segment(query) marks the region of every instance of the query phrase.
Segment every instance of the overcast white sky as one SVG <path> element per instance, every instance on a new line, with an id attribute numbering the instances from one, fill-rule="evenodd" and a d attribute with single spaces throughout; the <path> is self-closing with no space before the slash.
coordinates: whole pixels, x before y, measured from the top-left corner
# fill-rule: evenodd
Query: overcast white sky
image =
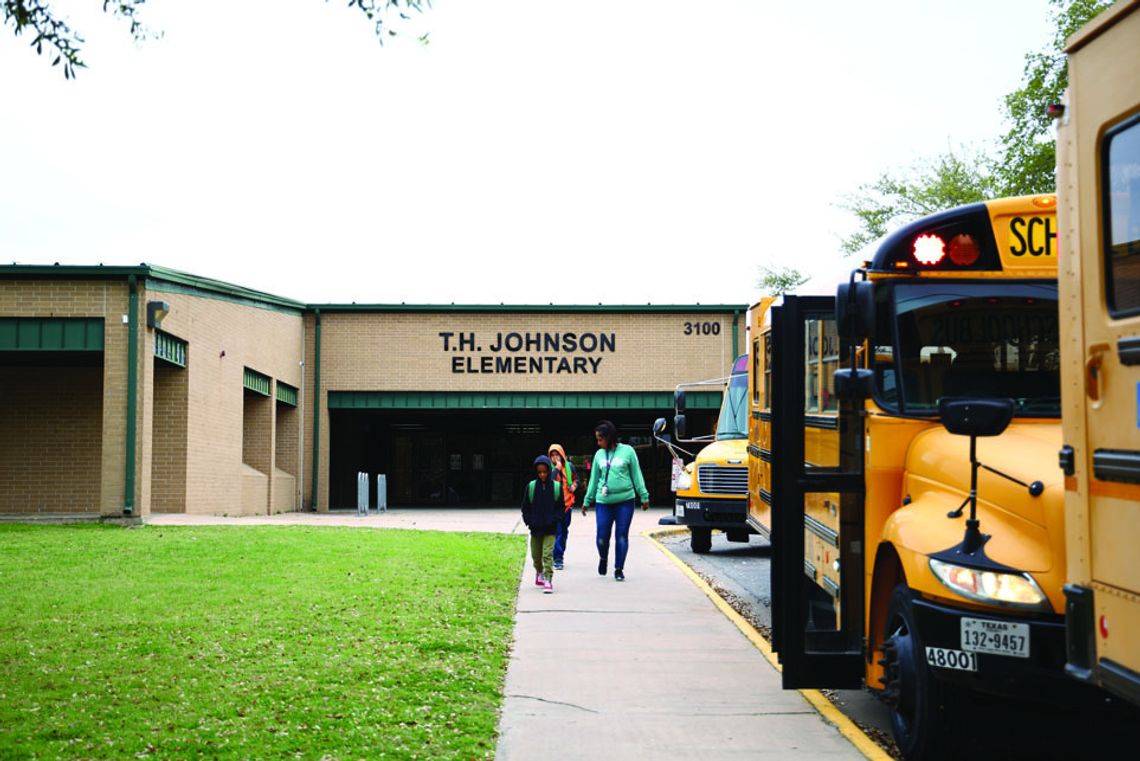
<path id="1" fill-rule="evenodd" d="M 442 1 L 383 48 L 360 13 L 318 0 L 151 0 L 143 19 L 166 36 L 139 46 L 131 41 L 125 25 L 101 16 L 99 0 L 56 0 L 86 38 L 87 70 L 71 83 L 6 28 L 0 33 L 0 262 L 159 264 L 310 302 L 609 303 L 742 303 L 756 300 L 760 264 L 791 265 L 817 273 L 849 270 L 836 245 L 853 223 L 835 203 L 859 184 L 952 146 L 991 140 L 1002 132 L 1000 98 L 1019 84 L 1025 55 L 1051 39 L 1046 0 L 832 0 L 808 2 L 620 0 L 604 3 L 534 0 Z M 431 31 L 429 46 L 414 41 L 419 30 Z"/>

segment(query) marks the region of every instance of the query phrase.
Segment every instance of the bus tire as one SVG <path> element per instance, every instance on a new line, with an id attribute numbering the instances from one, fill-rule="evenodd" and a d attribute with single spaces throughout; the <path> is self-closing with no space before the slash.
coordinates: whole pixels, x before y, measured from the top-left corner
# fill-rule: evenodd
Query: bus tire
<path id="1" fill-rule="evenodd" d="M 690 527 L 691 534 L 690 545 L 692 552 L 699 554 L 703 554 L 711 551 L 711 536 L 712 530 L 707 527 Z"/>
<path id="2" fill-rule="evenodd" d="M 962 706 L 959 691 L 935 678 L 925 660 L 921 636 L 916 627 L 912 603 L 914 593 L 904 584 L 899 584 L 893 591 L 888 611 L 883 650 L 886 679 L 884 697 L 890 708 L 890 718 L 893 737 L 904 759 L 940 759 L 953 757 L 957 747 L 955 731 Z"/>

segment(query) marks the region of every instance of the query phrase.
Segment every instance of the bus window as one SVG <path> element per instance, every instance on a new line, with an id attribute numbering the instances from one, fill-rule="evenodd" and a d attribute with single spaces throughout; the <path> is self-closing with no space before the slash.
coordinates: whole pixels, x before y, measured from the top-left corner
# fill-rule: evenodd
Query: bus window
<path id="1" fill-rule="evenodd" d="M 753 341 L 751 356 L 752 365 L 751 370 L 751 377 L 753 380 L 753 388 L 752 405 L 755 407 L 761 407 L 761 384 L 755 380 L 760 378 L 760 340 L 758 339 Z"/>
<path id="2" fill-rule="evenodd" d="M 1106 137 L 1107 166 L 1105 207 L 1107 211 L 1109 229 L 1106 238 L 1109 249 L 1106 253 L 1107 269 L 1106 279 L 1110 310 L 1115 317 L 1140 311 L 1140 118 L 1134 118 Z"/>
<path id="3" fill-rule="evenodd" d="M 807 321 L 805 335 L 805 351 L 804 355 L 806 364 L 805 373 L 805 412 L 820 412 L 820 395 L 819 391 L 820 369 L 820 325 L 818 320 Z"/>
<path id="4" fill-rule="evenodd" d="M 771 333 L 764 333 L 763 341 L 764 361 L 763 392 L 763 397 L 762 408 L 766 410 L 770 408 L 771 388 L 772 358 Z"/>
<path id="5" fill-rule="evenodd" d="M 822 322 L 823 330 L 823 338 L 821 350 L 822 378 L 822 387 L 821 394 L 823 403 L 821 408 L 825 411 L 838 411 L 838 399 L 833 395 L 834 381 L 834 374 L 840 363 L 838 327 L 835 321 L 828 320 Z"/>
<path id="6" fill-rule="evenodd" d="M 949 283 L 933 289 L 929 284 L 899 284 L 895 289 L 898 333 L 896 367 L 901 379 L 903 414 L 933 414 L 941 397 L 1014 398 L 1017 414 L 1058 415 L 1060 409 L 1059 348 L 1056 288 L 1053 284 L 1008 283 L 997 285 L 978 283 Z"/>

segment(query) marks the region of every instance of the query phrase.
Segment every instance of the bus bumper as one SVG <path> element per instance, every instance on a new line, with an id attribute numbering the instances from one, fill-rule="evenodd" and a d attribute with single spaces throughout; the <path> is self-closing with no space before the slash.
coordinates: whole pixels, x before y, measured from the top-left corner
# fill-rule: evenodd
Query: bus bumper
<path id="1" fill-rule="evenodd" d="M 916 597 L 912 604 L 922 646 L 962 651 L 962 619 L 977 619 L 1027 625 L 1029 634 L 1029 657 L 976 653 L 977 672 L 929 666 L 931 673 L 937 678 L 973 691 L 1038 702 L 1080 704 L 1104 699 L 1103 693 L 1078 682 L 1065 674 L 1066 654 L 1065 625 L 1061 616 L 1046 619 L 1005 617 L 972 610 L 963 610 Z"/>
<path id="2" fill-rule="evenodd" d="M 747 503 L 744 498 L 722 499 L 703 497 L 686 498 L 678 496 L 675 501 L 674 512 L 676 524 L 694 527 L 705 527 L 724 530 L 744 530 L 755 533 L 747 523 Z"/>

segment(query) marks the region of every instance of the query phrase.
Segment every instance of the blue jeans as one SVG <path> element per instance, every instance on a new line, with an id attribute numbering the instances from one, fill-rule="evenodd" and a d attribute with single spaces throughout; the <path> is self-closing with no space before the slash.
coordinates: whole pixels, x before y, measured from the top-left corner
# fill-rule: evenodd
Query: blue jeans
<path id="1" fill-rule="evenodd" d="M 633 499 L 628 501 L 609 505 L 600 503 L 595 504 L 597 532 L 597 546 L 600 558 L 605 560 L 608 556 L 611 533 L 616 521 L 616 540 L 614 564 L 614 569 L 623 569 L 629 546 L 629 530 L 635 511 L 635 503 Z"/>
<path id="2" fill-rule="evenodd" d="M 558 524 L 553 557 L 556 562 L 562 562 L 564 556 L 568 535 L 568 530 L 572 521 L 573 509 L 565 510 L 562 519 Z"/>

